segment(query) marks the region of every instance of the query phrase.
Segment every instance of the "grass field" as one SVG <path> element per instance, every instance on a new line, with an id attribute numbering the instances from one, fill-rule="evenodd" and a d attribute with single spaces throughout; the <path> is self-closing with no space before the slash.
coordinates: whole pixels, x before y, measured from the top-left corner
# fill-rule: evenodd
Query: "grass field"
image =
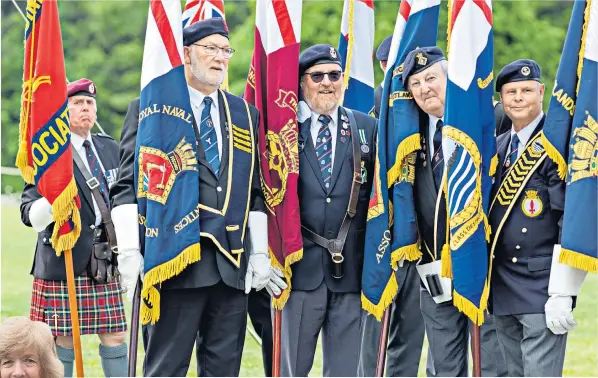
<path id="1" fill-rule="evenodd" d="M 9 316 L 22 315 L 27 316 L 29 312 L 30 294 L 32 278 L 29 274 L 35 245 L 36 236 L 33 230 L 22 225 L 17 204 L 3 200 L 1 219 L 1 272 L 0 276 L 1 292 L 1 316 L 2 320 Z M 580 325 L 569 335 L 564 376 L 598 376 L 598 276 L 592 275 L 586 280 L 574 314 Z M 247 332 L 241 371 L 241 376 L 264 376 L 260 347 Z M 103 377 L 98 351 L 99 339 L 95 336 L 84 336 L 82 340 L 86 377 Z M 318 376 L 322 375 L 321 358 L 321 351 L 318 351 L 311 375 Z M 143 354 L 140 339 L 137 374 L 141 377 Z M 419 376 L 425 376 L 425 360 L 426 352 L 425 348 L 420 366 Z M 188 376 L 196 376 L 195 362 L 193 357 Z M 130 310 L 130 302 L 125 304 Z"/>

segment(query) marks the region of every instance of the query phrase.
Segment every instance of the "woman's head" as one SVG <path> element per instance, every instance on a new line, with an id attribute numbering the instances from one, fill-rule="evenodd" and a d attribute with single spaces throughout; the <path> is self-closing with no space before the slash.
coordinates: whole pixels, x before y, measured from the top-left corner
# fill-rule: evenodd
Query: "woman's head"
<path id="1" fill-rule="evenodd" d="M 44 323 L 31 320 L 25 317 L 12 317 L 5 320 L 0 326 L 0 378 L 56 378 L 64 376 L 64 369 L 62 364 L 58 359 L 53 337 L 49 326 Z"/>

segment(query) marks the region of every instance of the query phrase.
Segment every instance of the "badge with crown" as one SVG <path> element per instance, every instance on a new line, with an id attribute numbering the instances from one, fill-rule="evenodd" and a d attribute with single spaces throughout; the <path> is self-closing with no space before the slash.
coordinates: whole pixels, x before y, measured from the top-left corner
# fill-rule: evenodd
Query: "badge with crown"
<path id="1" fill-rule="evenodd" d="M 568 183 L 570 184 L 579 180 L 598 176 L 598 122 L 586 111 L 587 116 L 583 127 L 579 127 L 573 131 L 573 135 L 571 149 L 573 153 L 569 167 L 569 175 L 570 179 Z"/>

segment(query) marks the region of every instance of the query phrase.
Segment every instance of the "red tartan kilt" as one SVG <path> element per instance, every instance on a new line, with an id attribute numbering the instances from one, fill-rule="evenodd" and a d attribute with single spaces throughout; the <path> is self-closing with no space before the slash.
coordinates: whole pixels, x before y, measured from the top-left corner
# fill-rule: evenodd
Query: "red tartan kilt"
<path id="1" fill-rule="evenodd" d="M 126 319 L 122 297 L 123 292 L 118 281 L 106 284 L 98 284 L 85 276 L 75 277 L 76 294 L 81 335 L 88 334 L 99 334 L 127 331 Z M 46 322 L 51 328 L 54 336 L 72 336 L 70 307 L 69 305 L 67 281 L 53 281 L 34 278 L 33 284 L 30 315 L 31 320 Z"/>

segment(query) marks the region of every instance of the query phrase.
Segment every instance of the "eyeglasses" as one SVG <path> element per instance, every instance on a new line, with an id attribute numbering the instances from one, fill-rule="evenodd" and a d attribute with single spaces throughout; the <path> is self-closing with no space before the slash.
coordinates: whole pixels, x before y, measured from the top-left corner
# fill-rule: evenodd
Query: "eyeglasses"
<path id="1" fill-rule="evenodd" d="M 200 46 L 204 48 L 204 50 L 208 55 L 213 56 L 217 56 L 220 50 L 221 51 L 223 52 L 223 56 L 225 59 L 229 59 L 234 54 L 235 50 L 231 48 L 224 48 L 212 45 L 205 45 L 195 44 L 194 42 L 194 45 Z"/>
<path id="2" fill-rule="evenodd" d="M 329 72 L 325 73 L 326 72 L 320 72 L 316 71 L 316 72 L 305 73 L 305 75 L 309 75 L 314 83 L 319 83 L 324 79 L 325 75 L 328 75 L 329 80 L 332 82 L 336 82 L 341 79 L 342 73 L 342 72 L 338 70 L 337 70 Z"/>

